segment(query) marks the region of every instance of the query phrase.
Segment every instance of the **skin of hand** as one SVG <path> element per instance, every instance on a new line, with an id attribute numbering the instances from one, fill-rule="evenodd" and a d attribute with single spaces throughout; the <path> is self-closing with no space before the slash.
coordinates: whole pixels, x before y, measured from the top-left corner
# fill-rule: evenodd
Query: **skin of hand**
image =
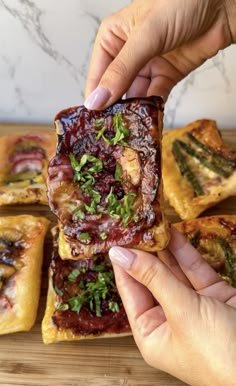
<path id="1" fill-rule="evenodd" d="M 236 41 L 236 0 L 135 0 L 131 4 L 105 19 L 100 26 L 95 42 L 88 74 L 85 95 L 85 106 L 89 109 L 99 110 L 107 107 L 118 100 L 126 92 L 127 97 L 136 96 L 162 95 L 166 99 L 172 88 L 188 74 L 216 54 L 219 50 L 224 48 Z"/>
<path id="2" fill-rule="evenodd" d="M 145 252 L 117 247 L 110 248 L 110 258 L 113 264 L 117 286 L 126 310 L 134 337 L 142 355 L 148 364 L 172 375 L 191 385 L 208 386 L 236 385 L 236 289 L 229 286 L 202 258 L 181 233 L 172 228 L 172 236 L 168 249 L 160 253 L 159 258 Z"/>

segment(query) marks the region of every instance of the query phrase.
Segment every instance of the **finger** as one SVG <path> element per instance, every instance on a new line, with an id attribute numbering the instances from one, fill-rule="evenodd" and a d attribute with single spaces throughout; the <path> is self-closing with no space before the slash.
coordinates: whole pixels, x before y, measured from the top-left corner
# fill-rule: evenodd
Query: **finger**
<path id="1" fill-rule="evenodd" d="M 113 269 L 115 274 L 116 284 L 124 306 L 127 314 L 132 331 L 140 330 L 138 331 L 143 336 L 152 332 L 155 328 L 159 327 L 162 323 L 166 321 L 164 313 L 161 307 L 157 305 L 152 295 L 148 289 L 138 282 L 120 267 L 114 263 Z"/>
<path id="2" fill-rule="evenodd" d="M 126 94 L 127 99 L 128 98 L 133 97 L 146 97 L 148 88 L 149 88 L 150 83 L 150 79 L 146 77 L 139 75 L 138 75 L 133 82 Z"/>
<path id="3" fill-rule="evenodd" d="M 102 76 L 107 68 L 114 58 L 122 48 L 125 42 L 125 36 L 124 40 L 110 31 L 109 24 L 105 27 L 101 26 L 96 37 L 93 50 L 91 57 L 87 78 L 85 89 L 85 97 L 92 93 L 98 85 L 100 81 Z"/>
<path id="4" fill-rule="evenodd" d="M 198 291 L 198 294 L 206 296 L 212 297 L 222 302 L 229 304 L 236 300 L 236 289 L 232 287 L 227 283 L 225 281 L 221 280 L 220 282 L 215 283 L 209 287 L 203 289 Z"/>
<path id="5" fill-rule="evenodd" d="M 193 290 L 189 288 L 176 278 L 166 266 L 156 257 L 146 252 L 137 250 L 132 250 L 119 247 L 112 247 L 109 253 L 111 261 L 124 269 L 131 276 L 140 283 L 144 285 L 153 295 L 161 305 L 168 321 L 174 320 L 182 310 L 183 300 L 184 299 L 185 308 L 193 305 L 193 301 L 197 296 Z M 175 307 L 175 313 L 172 312 Z"/>
<path id="6" fill-rule="evenodd" d="M 159 95 L 164 99 L 162 100 L 166 101 L 172 89 L 176 84 L 172 79 L 167 76 L 161 75 L 160 75 L 153 78 L 147 91 L 147 96 Z"/>
<path id="7" fill-rule="evenodd" d="M 171 252 L 167 249 L 159 252 L 158 255 L 160 259 L 170 270 L 175 276 L 178 279 L 188 286 L 192 288 L 191 284 L 181 269 L 179 265 L 174 257 Z"/>
<path id="8" fill-rule="evenodd" d="M 152 59 L 149 65 L 151 72 L 151 80 L 150 85 L 147 91 L 147 96 L 156 95 L 161 95 L 165 101 L 166 101 L 171 90 L 183 77 L 183 74 L 177 69 L 175 65 L 168 60 L 168 55 L 164 56 L 158 56 Z"/>
<path id="9" fill-rule="evenodd" d="M 141 44 L 143 36 L 143 32 L 141 28 L 137 29 L 134 28 L 127 40 L 115 58 L 108 66 L 105 72 L 102 76 L 98 86 L 88 97 L 85 102 L 85 106 L 89 109 L 93 109 L 98 110 L 103 109 L 115 102 L 126 93 L 133 82 L 136 76 L 154 54 L 148 41 L 144 44 Z M 104 96 L 105 94 L 104 90 L 106 90 L 106 99 Z"/>
<path id="10" fill-rule="evenodd" d="M 179 232 L 173 227 L 171 229 L 172 236 L 168 248 L 172 253 L 176 259 L 182 270 L 194 288 L 198 290 L 208 287 L 222 280 L 219 276 L 201 256 L 199 252 L 188 242 L 184 235 Z"/>
<path id="11" fill-rule="evenodd" d="M 232 306 L 230 307 L 236 308 L 236 295 L 235 295 L 232 297 L 228 300 L 227 300 L 226 304 Z"/>

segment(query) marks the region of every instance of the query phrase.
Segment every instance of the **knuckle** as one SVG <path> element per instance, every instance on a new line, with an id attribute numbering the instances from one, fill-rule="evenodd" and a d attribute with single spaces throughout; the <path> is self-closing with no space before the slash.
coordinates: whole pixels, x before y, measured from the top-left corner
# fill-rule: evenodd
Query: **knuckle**
<path id="1" fill-rule="evenodd" d="M 106 31 L 110 23 L 110 20 L 111 16 L 109 16 L 104 19 L 102 21 L 99 28 L 99 31 L 102 32 Z"/>
<path id="2" fill-rule="evenodd" d="M 156 281 L 160 278 L 161 270 L 161 264 L 153 263 L 140 273 L 140 279 L 141 281 L 146 287 L 151 288 L 155 285 L 155 281 Z"/>
<path id="3" fill-rule="evenodd" d="M 118 77 L 122 76 L 122 79 L 127 78 L 128 70 L 127 66 L 123 61 L 118 58 L 116 58 L 116 59 L 111 66 L 110 71 L 111 69 L 112 76 Z"/>
<path id="4" fill-rule="evenodd" d="M 137 318 L 136 322 L 135 329 L 139 335 L 140 338 L 143 339 L 148 337 L 153 331 L 156 327 L 156 325 L 155 320 L 154 320 L 147 318 L 145 314 L 143 314 Z"/>
<path id="5" fill-rule="evenodd" d="M 199 270 L 199 269 L 203 263 L 202 259 L 197 256 L 195 260 L 191 263 L 188 269 L 191 271 L 194 271 L 192 272 Z"/>

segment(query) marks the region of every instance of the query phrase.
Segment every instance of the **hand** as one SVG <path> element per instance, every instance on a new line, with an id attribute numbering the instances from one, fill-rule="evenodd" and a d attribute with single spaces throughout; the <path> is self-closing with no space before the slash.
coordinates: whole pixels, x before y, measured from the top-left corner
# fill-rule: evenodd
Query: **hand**
<path id="1" fill-rule="evenodd" d="M 192 385 L 204 386 L 235 385 L 236 371 L 236 290 L 228 285 L 201 257 L 197 251 L 186 241 L 185 237 L 176 231 L 172 230 L 172 239 L 166 251 L 160 254 L 160 259 L 146 252 L 115 247 L 110 249 L 110 257 L 113 264 L 117 286 L 126 310 L 135 340 L 145 360 L 152 366 L 167 372 Z"/>
<path id="2" fill-rule="evenodd" d="M 127 92 L 127 96 L 140 96 L 161 95 L 166 98 L 173 87 L 190 72 L 212 57 L 221 49 L 226 47 L 236 40 L 236 0 L 136 0 L 128 6 L 104 20 L 99 29 L 94 46 L 85 92 L 87 97 L 85 104 L 86 108 L 99 110 L 108 106 L 116 101 Z"/>

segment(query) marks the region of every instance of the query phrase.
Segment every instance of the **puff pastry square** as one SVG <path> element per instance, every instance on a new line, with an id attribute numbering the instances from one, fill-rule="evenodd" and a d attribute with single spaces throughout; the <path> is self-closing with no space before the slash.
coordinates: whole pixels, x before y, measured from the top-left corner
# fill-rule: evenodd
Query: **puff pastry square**
<path id="1" fill-rule="evenodd" d="M 162 208 L 161 147 L 163 105 L 161 97 L 152 97 L 148 98 L 135 98 L 123 100 L 103 111 L 89 111 L 83 106 L 71 108 L 60 112 L 54 120 L 58 135 L 58 146 L 56 156 L 50 161 L 49 168 L 48 188 L 50 207 L 60 221 L 59 253 L 62 258 L 76 259 L 89 258 L 99 253 L 106 253 L 112 245 L 120 245 L 131 246 L 141 249 L 154 252 L 165 247 L 169 239 L 168 225 L 165 219 Z"/>
<path id="2" fill-rule="evenodd" d="M 47 131 L 37 131 L 25 134 L 10 135 L 0 137 L 0 163 L 1 167 L 0 174 L 0 205 L 17 204 L 25 204 L 34 203 L 47 204 L 46 181 L 48 162 L 51 157 L 55 154 L 57 137 L 54 132 L 49 130 Z"/>
<path id="3" fill-rule="evenodd" d="M 0 334 L 5 334 L 20 331 L 27 331 L 32 327 L 35 322 L 40 292 L 41 269 L 44 239 L 49 223 L 46 218 L 27 215 L 21 215 L 17 216 L 0 217 Z"/>
<path id="4" fill-rule="evenodd" d="M 163 137 L 163 172 L 164 194 L 170 203 L 182 219 L 191 219 L 196 217 L 205 210 L 228 197 L 236 194 L 236 153 L 226 146 L 222 140 L 221 135 L 217 128 L 215 121 L 209 120 L 198 120 L 180 129 L 172 130 Z"/>
<path id="5" fill-rule="evenodd" d="M 224 215 L 220 216 L 213 216 L 190 220 L 175 224 L 174 226 L 181 232 L 185 234 L 195 248 L 197 248 L 205 260 L 227 281 L 233 286 L 236 287 L 236 215 Z"/>
<path id="6" fill-rule="evenodd" d="M 63 260 L 59 258 L 57 241 L 58 235 L 58 228 L 53 228 L 54 248 L 53 256 L 49 271 L 49 284 L 46 309 L 44 318 L 42 324 L 42 333 L 44 344 L 67 340 L 76 340 L 94 338 L 119 337 L 131 334 L 127 317 L 119 295 L 115 285 L 112 267 L 107 256 L 100 254 L 91 259 L 77 260 Z"/>

